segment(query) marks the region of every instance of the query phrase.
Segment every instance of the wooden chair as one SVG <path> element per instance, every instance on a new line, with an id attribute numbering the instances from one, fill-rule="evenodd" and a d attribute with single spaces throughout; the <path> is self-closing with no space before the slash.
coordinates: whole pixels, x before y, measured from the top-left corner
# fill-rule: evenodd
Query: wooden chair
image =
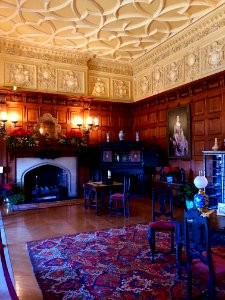
<path id="1" fill-rule="evenodd" d="M 123 214 L 124 217 L 129 217 L 130 215 L 130 176 L 126 175 L 125 177 L 124 175 L 123 187 L 123 191 L 121 192 L 115 193 L 110 195 L 109 202 L 109 206 L 110 216 L 112 216 L 114 214 Z"/>
<path id="2" fill-rule="evenodd" d="M 19 300 L 18 296 L 17 295 L 13 284 L 10 276 L 6 261 L 4 250 L 4 246 L 2 242 L 2 237 L 0 233 L 0 249 L 1 259 L 2 267 L 6 283 L 6 284 L 8 288 L 9 294 L 12 300 Z"/>
<path id="3" fill-rule="evenodd" d="M 83 186 L 84 204 L 85 209 L 87 209 L 89 207 L 95 207 L 96 205 L 96 193 L 94 191 L 90 191 L 90 190 L 84 187 L 84 184 Z M 102 180 L 102 171 L 98 169 L 91 171 L 91 176 L 90 181 L 95 182 L 101 182 Z"/>
<path id="4" fill-rule="evenodd" d="M 161 187 L 159 188 L 152 188 L 152 220 L 149 224 L 148 229 L 148 239 L 151 250 L 151 262 L 154 263 L 155 261 L 155 254 L 160 252 L 156 250 L 156 232 L 170 232 L 170 247 L 171 249 L 169 253 L 175 252 L 174 245 L 175 223 L 173 220 L 173 198 L 172 189 L 169 187 Z"/>
<path id="5" fill-rule="evenodd" d="M 214 248 L 210 246 L 210 242 L 208 226 L 208 218 L 201 216 L 201 212 L 194 208 L 184 212 L 184 231 L 186 243 L 186 264 L 188 283 L 188 299 L 193 299 L 192 290 L 192 281 L 194 273 L 199 278 L 206 282 L 207 290 L 200 291 L 202 297 L 204 293 L 207 295 L 208 299 L 212 300 L 217 299 L 216 290 L 215 291 L 216 286 L 220 284 L 224 287 L 225 275 L 225 247 L 219 247 L 221 251 L 218 251 L 218 247 Z"/>

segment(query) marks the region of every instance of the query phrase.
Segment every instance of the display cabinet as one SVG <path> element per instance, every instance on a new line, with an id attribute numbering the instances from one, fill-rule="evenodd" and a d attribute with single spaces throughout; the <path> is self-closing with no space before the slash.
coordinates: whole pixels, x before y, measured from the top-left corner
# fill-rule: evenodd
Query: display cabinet
<path id="1" fill-rule="evenodd" d="M 144 194 L 144 172 L 143 159 L 144 143 L 140 141 L 138 142 L 122 141 L 117 142 L 107 142 L 101 144 L 101 167 L 103 178 L 103 180 L 107 180 L 109 177 L 116 181 L 123 182 L 123 176 L 129 174 L 131 175 L 131 187 L 134 193 L 140 194 Z"/>
<path id="2" fill-rule="evenodd" d="M 209 196 L 209 207 L 214 208 L 216 207 L 219 202 L 221 203 L 225 203 L 225 151 L 203 151 L 204 173 L 208 181 L 208 185 L 205 189 L 206 194 Z"/>

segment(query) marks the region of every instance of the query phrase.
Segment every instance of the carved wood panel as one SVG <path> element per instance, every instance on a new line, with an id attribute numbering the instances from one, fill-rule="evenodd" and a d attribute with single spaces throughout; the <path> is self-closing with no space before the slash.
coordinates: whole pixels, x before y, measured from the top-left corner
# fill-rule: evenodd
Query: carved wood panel
<path id="1" fill-rule="evenodd" d="M 213 118 L 209 118 L 208 121 L 208 134 L 214 134 L 212 135 L 221 134 L 221 118 L 219 117 L 215 117 Z"/>
<path id="2" fill-rule="evenodd" d="M 39 110 L 37 106 L 37 108 L 31 107 L 26 107 L 25 123 L 26 122 L 32 122 L 36 123 L 39 117 Z"/>
<path id="3" fill-rule="evenodd" d="M 194 102 L 191 107 L 192 109 L 193 116 L 200 116 L 205 114 L 205 99 L 203 98 L 201 99 L 200 99 Z"/>
<path id="4" fill-rule="evenodd" d="M 193 155 L 198 156 L 198 155 L 202 157 L 202 151 L 205 150 L 205 140 L 196 140 L 192 141 L 192 151 Z"/>
<path id="5" fill-rule="evenodd" d="M 167 118 L 167 111 L 165 110 L 159 110 L 158 113 L 158 122 L 166 122 Z"/>
<path id="6" fill-rule="evenodd" d="M 67 123 L 67 110 L 65 109 L 60 109 L 56 108 L 56 117 L 58 121 L 58 123 L 65 124 Z"/>
<path id="7" fill-rule="evenodd" d="M 149 114 L 149 123 L 152 124 L 156 123 L 157 121 L 157 112 L 153 112 Z"/>
<path id="8" fill-rule="evenodd" d="M 197 136 L 201 136 L 205 135 L 205 120 L 196 120 L 198 121 L 193 121 L 192 128 L 192 135 L 195 136 L 195 135 Z"/>
<path id="9" fill-rule="evenodd" d="M 210 113 L 221 112 L 222 100 L 222 96 L 221 94 L 217 94 L 217 95 L 208 96 L 206 100 L 206 104 L 207 112 Z"/>

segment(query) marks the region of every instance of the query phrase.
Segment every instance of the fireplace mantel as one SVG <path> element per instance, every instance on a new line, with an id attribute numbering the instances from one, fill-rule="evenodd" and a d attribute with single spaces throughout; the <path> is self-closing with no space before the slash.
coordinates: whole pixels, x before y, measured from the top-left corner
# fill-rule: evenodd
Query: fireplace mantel
<path id="1" fill-rule="evenodd" d="M 56 146 L 52 145 L 52 146 L 47 145 L 45 146 L 41 146 L 26 148 L 17 148 L 9 149 L 8 147 L 7 152 L 8 152 L 10 156 L 10 160 L 13 160 L 14 158 L 21 157 L 34 157 L 52 159 L 59 157 L 71 157 L 78 156 L 80 151 L 83 151 L 73 146 Z"/>

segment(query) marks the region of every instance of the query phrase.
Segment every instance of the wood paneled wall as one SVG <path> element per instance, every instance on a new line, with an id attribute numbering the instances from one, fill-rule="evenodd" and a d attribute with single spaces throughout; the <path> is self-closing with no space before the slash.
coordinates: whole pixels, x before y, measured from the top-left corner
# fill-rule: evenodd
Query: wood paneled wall
<path id="1" fill-rule="evenodd" d="M 106 133 L 110 131 L 110 137 L 111 141 L 118 141 L 118 135 L 120 130 L 124 131 L 126 140 L 135 140 L 135 132 L 140 131 L 140 138 L 147 145 L 158 144 L 163 151 L 167 153 L 168 144 L 167 133 L 167 113 L 168 109 L 175 108 L 179 106 L 189 104 L 191 115 L 191 140 L 192 156 L 191 160 L 186 160 L 176 159 L 170 160 L 170 164 L 174 166 L 182 167 L 186 170 L 187 176 L 192 176 L 197 174 L 199 170 L 202 170 L 202 150 L 210 150 L 213 146 L 215 137 L 218 138 L 219 145 L 223 145 L 223 141 L 225 138 L 225 105 L 224 101 L 225 85 L 225 71 L 164 93 L 130 104 L 96 100 L 91 101 L 90 114 L 94 117 L 98 117 L 100 126 L 98 131 L 91 131 L 89 143 L 94 145 L 106 140 Z M 56 95 L 18 91 L 5 92 L 3 88 L 0 92 L 0 106 L 1 110 L 7 109 L 10 112 L 17 112 L 19 115 L 19 121 L 17 125 L 31 130 L 44 113 L 51 113 L 58 121 L 62 128 L 62 134 L 71 129 L 71 125 L 73 117 L 82 112 L 82 104 L 70 97 L 62 95 Z M 5 150 L 1 142 L 0 149 L 1 153 L 0 164 L 6 165 Z"/>
<path id="2" fill-rule="evenodd" d="M 225 90 L 225 71 L 214 75 L 167 92 L 138 102 L 132 105 L 133 123 L 133 131 L 139 131 L 141 138 L 147 143 L 157 143 L 166 153 L 168 148 L 167 127 L 167 113 L 168 109 L 175 108 L 179 106 L 188 104 L 190 105 L 191 131 L 191 142 L 192 156 L 191 160 L 172 159 L 168 162 L 174 166 L 183 167 L 186 171 L 188 176 L 192 177 L 198 174 L 199 170 L 202 170 L 203 164 L 203 159 L 202 150 L 211 150 L 216 137 L 218 139 L 218 143 L 222 148 L 225 137 L 225 102 L 224 98 Z"/>

